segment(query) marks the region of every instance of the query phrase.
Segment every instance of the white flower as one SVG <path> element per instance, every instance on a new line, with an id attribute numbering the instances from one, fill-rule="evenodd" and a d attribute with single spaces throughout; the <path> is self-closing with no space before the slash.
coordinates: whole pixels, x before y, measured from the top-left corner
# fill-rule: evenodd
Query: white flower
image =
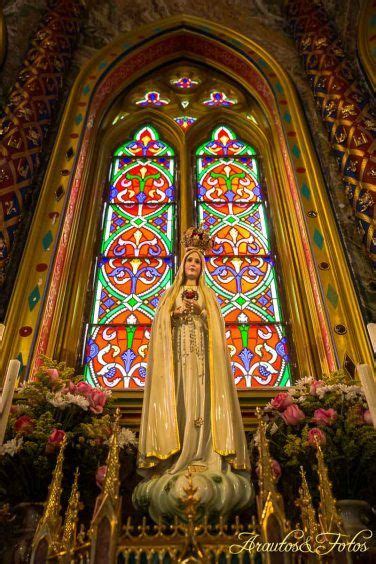
<path id="1" fill-rule="evenodd" d="M 83 396 L 79 394 L 75 394 L 67 393 L 63 394 L 61 391 L 54 394 L 47 394 L 47 401 L 53 405 L 53 406 L 61 409 L 65 409 L 69 404 L 73 404 L 77 405 L 86 411 L 89 406 L 89 401 Z"/>
<path id="2" fill-rule="evenodd" d="M 253 441 L 255 446 L 258 447 L 260 446 L 260 437 L 258 429 L 254 434 L 253 437 Z"/>
<path id="3" fill-rule="evenodd" d="M 272 426 L 270 427 L 269 431 L 271 435 L 275 434 L 278 430 L 278 426 L 273 422 Z"/>
<path id="4" fill-rule="evenodd" d="M 132 430 L 128 428 L 123 428 L 119 431 L 118 436 L 118 443 L 120 448 L 125 448 L 123 447 L 131 446 L 136 447 L 138 443 L 136 436 Z"/>
<path id="5" fill-rule="evenodd" d="M 65 397 L 61 392 L 57 392 L 56 394 L 51 393 L 47 394 L 47 401 L 50 403 L 55 407 L 57 407 L 63 409 L 66 407 L 67 403 Z"/>
<path id="6" fill-rule="evenodd" d="M 354 385 L 350 386 L 346 386 L 346 390 L 344 390 L 347 396 L 348 395 L 354 396 L 358 395 L 364 397 L 364 393 L 363 389 L 360 386 Z"/>
<path id="7" fill-rule="evenodd" d="M 10 456 L 14 456 L 22 447 L 23 442 L 23 438 L 22 437 L 20 438 L 15 438 L 8 441 L 1 446 L 0 447 L 0 456 L 2 455 L 9 454 Z"/>
<path id="8" fill-rule="evenodd" d="M 311 376 L 307 376 L 301 378 L 296 382 L 295 387 L 299 386 L 300 387 L 310 384 L 314 381 L 314 378 Z"/>
<path id="9" fill-rule="evenodd" d="M 77 395 L 69 393 L 66 394 L 67 403 L 75 404 L 82 408 L 82 409 L 86 411 L 87 410 L 89 406 L 89 402 L 85 397 L 81 395 Z"/>

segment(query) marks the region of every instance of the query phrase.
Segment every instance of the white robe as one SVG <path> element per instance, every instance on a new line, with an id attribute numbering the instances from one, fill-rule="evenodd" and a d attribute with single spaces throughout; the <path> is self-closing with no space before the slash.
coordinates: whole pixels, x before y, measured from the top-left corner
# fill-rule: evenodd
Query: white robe
<path id="1" fill-rule="evenodd" d="M 198 288 L 198 303 L 202 310 L 201 314 L 173 320 L 173 338 L 175 383 L 178 423 L 180 440 L 182 447 L 181 452 L 173 457 L 172 464 L 168 472 L 172 474 L 191 466 L 204 466 L 210 470 L 223 471 L 226 464 L 213 448 L 210 418 L 210 390 L 208 356 L 208 331 L 205 306 L 202 294 Z M 193 288 L 183 286 L 175 301 L 175 308 L 183 306 L 182 294 L 184 290 Z"/>
<path id="2" fill-rule="evenodd" d="M 153 324 L 148 361 L 146 384 L 140 430 L 138 467 L 145 473 L 176 472 L 192 464 L 207 467 L 215 471 L 222 471 L 230 467 L 235 470 L 249 470 L 249 460 L 238 399 L 233 379 L 223 320 L 215 295 L 205 282 L 205 261 L 201 254 L 201 275 L 195 288 L 199 295 L 199 304 L 205 308 L 201 316 L 191 315 L 192 321 L 177 321 L 171 318 L 171 312 L 181 304 L 184 279 L 184 261 L 193 250 L 187 252 L 180 267 L 173 285 L 162 297 Z"/>

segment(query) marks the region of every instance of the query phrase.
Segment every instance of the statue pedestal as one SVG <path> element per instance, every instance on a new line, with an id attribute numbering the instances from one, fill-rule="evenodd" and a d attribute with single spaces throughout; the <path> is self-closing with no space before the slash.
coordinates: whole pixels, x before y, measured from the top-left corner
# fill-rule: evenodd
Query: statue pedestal
<path id="1" fill-rule="evenodd" d="M 235 473 L 229 470 L 223 473 L 199 469 L 200 467 L 190 466 L 189 468 L 173 474 L 166 473 L 141 482 L 136 486 L 133 495 L 133 502 L 137 508 L 148 512 L 155 522 L 162 520 L 171 520 L 176 516 L 182 521 L 186 521 L 185 500 L 190 486 L 194 488 L 194 496 L 197 500 L 195 515 L 195 521 L 200 522 L 206 514 L 209 519 L 221 516 L 225 519 L 234 513 L 240 511 L 250 504 L 254 497 L 254 489 L 249 476 L 246 472 Z"/>

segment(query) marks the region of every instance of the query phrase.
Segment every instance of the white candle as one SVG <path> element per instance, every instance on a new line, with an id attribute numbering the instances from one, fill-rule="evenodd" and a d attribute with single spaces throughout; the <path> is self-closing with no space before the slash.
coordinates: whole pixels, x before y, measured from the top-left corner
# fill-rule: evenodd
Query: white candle
<path id="1" fill-rule="evenodd" d="M 367 326 L 368 333 L 371 341 L 374 353 L 376 353 L 376 323 L 368 323 Z"/>
<path id="2" fill-rule="evenodd" d="M 2 445 L 4 438 L 8 419 L 10 410 L 12 403 L 15 386 L 20 367 L 20 361 L 12 358 L 9 363 L 3 386 L 2 393 L 0 401 L 0 445 Z"/>
<path id="3" fill-rule="evenodd" d="M 364 391 L 369 408 L 373 423 L 373 424 L 376 429 L 376 384 L 371 366 L 364 364 L 357 364 L 357 372 Z"/>

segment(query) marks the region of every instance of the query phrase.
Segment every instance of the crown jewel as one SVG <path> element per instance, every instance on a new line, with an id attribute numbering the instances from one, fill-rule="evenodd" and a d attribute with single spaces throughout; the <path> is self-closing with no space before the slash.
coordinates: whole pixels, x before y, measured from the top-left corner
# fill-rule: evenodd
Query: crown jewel
<path id="1" fill-rule="evenodd" d="M 182 242 L 186 250 L 193 249 L 197 249 L 204 253 L 211 248 L 211 242 L 209 234 L 204 230 L 202 226 L 197 227 L 192 227 L 188 228 L 183 237 L 183 241 Z"/>

